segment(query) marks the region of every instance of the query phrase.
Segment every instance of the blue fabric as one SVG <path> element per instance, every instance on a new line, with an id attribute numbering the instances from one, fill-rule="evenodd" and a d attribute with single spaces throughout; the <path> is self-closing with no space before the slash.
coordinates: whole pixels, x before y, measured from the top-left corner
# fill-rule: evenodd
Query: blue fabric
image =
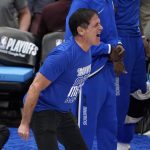
<path id="1" fill-rule="evenodd" d="M 144 93 L 146 90 L 146 74 L 145 57 L 143 44 L 142 40 L 140 36 L 139 23 L 140 0 L 114 0 L 116 11 L 116 22 L 118 30 L 118 34 L 126 51 L 125 56 L 124 64 L 128 73 L 124 75 L 120 76 L 119 82 L 120 80 L 119 86 L 120 92 L 117 97 L 117 105 L 118 127 L 118 140 L 119 142 L 128 143 L 132 140 L 134 132 L 134 124 L 130 124 L 128 125 L 124 124 L 125 117 L 127 113 L 128 110 L 130 93 L 131 93 L 139 89 L 141 89 Z"/>
<path id="2" fill-rule="evenodd" d="M 35 109 L 35 111 L 47 110 L 49 109 L 61 111 L 69 111 L 71 108 L 72 104 L 76 99 L 79 91 L 87 77 L 90 73 L 91 69 L 91 54 L 90 50 L 87 52 L 83 51 L 77 44 L 73 38 L 71 38 L 62 44 L 57 47 L 49 54 L 44 63 L 41 67 L 39 71 L 42 74 L 49 80 L 53 83 L 45 89 L 40 93 L 39 99 Z"/>
<path id="3" fill-rule="evenodd" d="M 95 135 L 97 136 L 98 149 L 101 150 L 106 150 L 110 149 L 112 150 L 116 150 L 117 138 L 116 140 L 117 132 L 117 128 L 116 107 L 116 101 L 114 81 L 114 76 L 113 67 L 111 63 L 106 65 L 105 66 L 99 73 L 87 80 L 84 86 L 83 85 L 82 98 L 81 117 L 80 128 L 84 138 L 85 139 L 88 146 L 89 150 L 92 149 L 93 140 Z"/>
<path id="4" fill-rule="evenodd" d="M 131 36 L 136 36 L 140 35 L 139 22 L 139 14 L 140 0 L 113 0 L 114 2 L 115 7 L 116 9 L 116 13 L 115 15 L 116 19 L 116 23 L 118 30 L 122 36 L 130 35 Z"/>
<path id="5" fill-rule="evenodd" d="M 119 89 L 120 87 L 120 92 L 118 96 L 117 97 L 117 106 L 118 126 L 118 141 L 126 143 L 128 143 L 132 140 L 134 133 L 134 124 L 126 125 L 124 123 L 125 117 L 127 113 L 129 104 L 130 93 L 131 93 L 139 89 L 141 89 L 144 93 L 146 90 L 146 75 L 145 58 L 144 49 L 141 37 L 122 37 L 121 39 L 125 49 L 126 49 L 125 57 L 124 61 L 126 69 L 128 73 L 121 76 L 120 77 L 119 82 L 120 80 Z"/>

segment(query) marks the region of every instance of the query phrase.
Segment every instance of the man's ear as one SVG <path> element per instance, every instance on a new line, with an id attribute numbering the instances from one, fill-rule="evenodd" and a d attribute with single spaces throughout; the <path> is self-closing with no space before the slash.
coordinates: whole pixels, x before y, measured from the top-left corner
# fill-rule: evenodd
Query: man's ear
<path id="1" fill-rule="evenodd" d="M 85 29 L 79 26 L 78 25 L 77 30 L 78 34 L 82 36 L 84 35 Z"/>

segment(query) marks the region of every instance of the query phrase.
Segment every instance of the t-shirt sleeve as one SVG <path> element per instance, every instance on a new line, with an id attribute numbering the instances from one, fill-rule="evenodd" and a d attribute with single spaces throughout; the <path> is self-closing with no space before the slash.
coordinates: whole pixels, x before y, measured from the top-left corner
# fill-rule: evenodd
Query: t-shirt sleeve
<path id="1" fill-rule="evenodd" d="M 39 71 L 42 74 L 49 80 L 51 81 L 55 81 L 63 72 L 67 70 L 69 63 L 68 63 L 69 61 L 67 57 L 67 55 L 65 55 L 65 52 L 59 51 L 53 51 L 53 52 L 49 54 L 47 58 L 45 60 Z"/>
<path id="2" fill-rule="evenodd" d="M 27 0 L 15 0 L 15 5 L 17 10 L 19 10 L 27 6 L 28 6 L 28 4 Z"/>

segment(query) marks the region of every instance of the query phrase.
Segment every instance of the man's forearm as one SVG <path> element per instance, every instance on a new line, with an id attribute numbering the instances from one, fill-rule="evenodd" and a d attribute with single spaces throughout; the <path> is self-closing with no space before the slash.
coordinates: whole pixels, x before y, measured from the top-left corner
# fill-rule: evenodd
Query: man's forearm
<path id="1" fill-rule="evenodd" d="M 39 95 L 39 92 L 34 89 L 34 87 L 32 87 L 32 84 L 28 92 L 26 97 L 26 101 L 23 109 L 22 121 L 21 122 L 22 124 L 26 124 L 29 125 L 30 123 L 31 118 L 35 107 L 37 103 Z"/>

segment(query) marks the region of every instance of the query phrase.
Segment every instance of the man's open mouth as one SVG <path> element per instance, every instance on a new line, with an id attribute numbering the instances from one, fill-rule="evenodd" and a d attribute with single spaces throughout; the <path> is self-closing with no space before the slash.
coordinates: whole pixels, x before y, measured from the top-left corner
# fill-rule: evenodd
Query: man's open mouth
<path id="1" fill-rule="evenodd" d="M 98 37 L 100 37 L 100 34 L 95 35 Z"/>

